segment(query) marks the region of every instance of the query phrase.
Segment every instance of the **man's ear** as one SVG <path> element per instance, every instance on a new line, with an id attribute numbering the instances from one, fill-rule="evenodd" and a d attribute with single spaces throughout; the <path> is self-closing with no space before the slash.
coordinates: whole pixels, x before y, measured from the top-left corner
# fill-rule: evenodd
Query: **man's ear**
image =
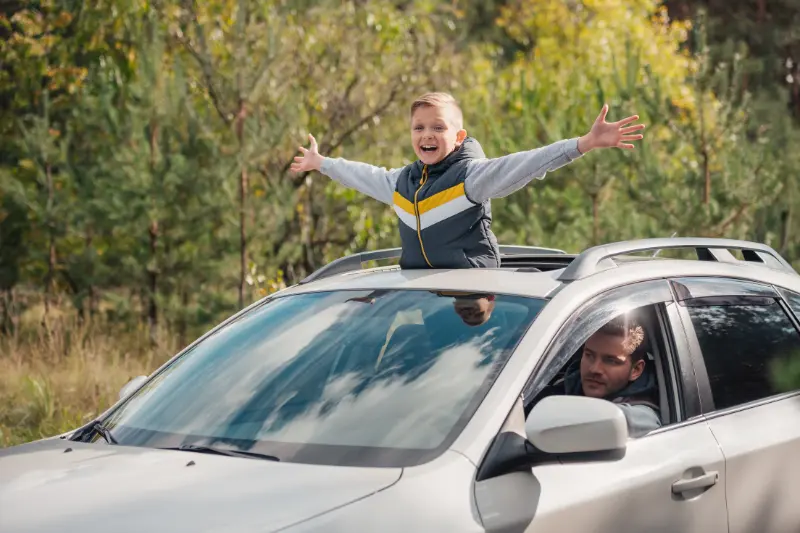
<path id="1" fill-rule="evenodd" d="M 645 359 L 641 359 L 635 363 L 632 367 L 630 377 L 630 381 L 634 381 L 638 379 L 642 374 L 645 367 Z"/>
<path id="2" fill-rule="evenodd" d="M 466 138 L 467 136 L 467 131 L 463 129 L 462 129 L 457 132 L 456 137 L 456 147 L 460 147 L 460 146 Z"/>

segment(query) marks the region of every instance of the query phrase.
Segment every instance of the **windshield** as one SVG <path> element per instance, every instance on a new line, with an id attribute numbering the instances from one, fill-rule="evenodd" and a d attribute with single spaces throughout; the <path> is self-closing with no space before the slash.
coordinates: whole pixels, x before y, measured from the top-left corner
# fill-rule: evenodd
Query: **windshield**
<path id="1" fill-rule="evenodd" d="M 430 460 L 446 448 L 465 425 L 520 339 L 544 305 L 545 300 L 503 295 L 445 293 L 417 290 L 319 292 L 275 297 L 217 330 L 163 369 L 149 384 L 128 399 L 103 422 L 119 444 L 163 448 L 191 444 L 221 447 L 268 454 L 282 461 L 370 466 L 409 466 Z"/>

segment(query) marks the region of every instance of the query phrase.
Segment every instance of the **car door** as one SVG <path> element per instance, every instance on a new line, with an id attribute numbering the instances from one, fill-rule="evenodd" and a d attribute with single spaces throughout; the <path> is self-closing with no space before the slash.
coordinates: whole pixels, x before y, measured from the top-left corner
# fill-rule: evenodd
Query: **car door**
<path id="1" fill-rule="evenodd" d="M 677 414 L 665 426 L 640 438 L 630 439 L 623 457 L 598 457 L 560 458 L 517 472 L 481 479 L 476 483 L 475 498 L 486 531 L 524 531 L 528 533 L 559 531 L 590 531 L 600 533 L 683 532 L 727 532 L 727 515 L 724 488 L 724 460 L 718 445 L 700 412 L 699 400 L 685 337 L 668 282 L 661 280 L 630 285 L 610 291 L 588 302 L 566 322 L 553 342 L 537 374 L 533 376 L 524 392 L 525 397 L 536 396 L 594 331 L 614 317 L 630 309 L 646 306 L 656 309 L 670 376 L 663 379 L 667 391 L 676 398 Z M 516 418 L 517 434 L 524 423 L 524 411 L 509 415 L 508 429 Z"/>
<path id="2" fill-rule="evenodd" d="M 800 484 L 800 391 L 797 386 L 797 366 L 800 362 L 800 328 L 791 310 L 792 304 L 800 309 L 800 296 L 785 290 L 786 300 L 771 285 L 728 279 L 683 278 L 672 281 L 680 304 L 679 308 L 694 354 L 701 395 L 702 409 L 726 459 L 726 489 L 728 502 L 730 533 L 762 532 L 766 533 L 797 532 L 800 528 L 800 509 L 795 492 Z"/>

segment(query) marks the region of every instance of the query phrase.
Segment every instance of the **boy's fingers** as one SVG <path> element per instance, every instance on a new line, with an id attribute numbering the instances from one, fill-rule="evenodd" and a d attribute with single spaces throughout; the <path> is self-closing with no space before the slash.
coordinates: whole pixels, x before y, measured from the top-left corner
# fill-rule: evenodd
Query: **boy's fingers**
<path id="1" fill-rule="evenodd" d="M 605 121 L 609 108 L 608 104 L 604 104 L 601 110 L 597 120 L 598 122 L 602 122 Z"/>
<path id="2" fill-rule="evenodd" d="M 295 158 L 294 156 L 294 161 L 300 163 L 304 161 L 304 157 L 300 156 L 296 156 Z"/>
<path id="3" fill-rule="evenodd" d="M 305 154 L 309 151 L 305 147 L 299 146 L 299 150 L 304 154 Z"/>
<path id="4" fill-rule="evenodd" d="M 646 126 L 643 124 L 638 124 L 640 125 L 631 126 L 622 128 L 619 130 L 621 134 L 626 134 L 645 129 Z"/>
<path id="5" fill-rule="evenodd" d="M 623 126 L 639 119 L 639 115 L 634 115 L 623 119 L 615 123 L 616 124 L 620 126 Z"/>
<path id="6" fill-rule="evenodd" d="M 622 149 L 634 149 L 634 145 L 631 144 L 619 143 L 617 146 Z"/>
<path id="7" fill-rule="evenodd" d="M 317 142 L 313 135 L 309 133 L 309 137 L 311 144 L 311 149 L 315 152 L 318 148 Z"/>
<path id="8" fill-rule="evenodd" d="M 643 139 L 643 135 L 639 134 L 640 135 L 626 135 L 621 137 L 621 141 L 630 141 L 639 140 Z"/>

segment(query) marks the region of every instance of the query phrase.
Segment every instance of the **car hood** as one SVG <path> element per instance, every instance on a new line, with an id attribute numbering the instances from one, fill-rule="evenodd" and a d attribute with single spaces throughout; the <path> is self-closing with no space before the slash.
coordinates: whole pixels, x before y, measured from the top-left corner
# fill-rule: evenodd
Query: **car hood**
<path id="1" fill-rule="evenodd" d="M 275 531 L 370 495 L 395 483 L 403 471 L 399 468 L 361 468 L 282 463 L 187 452 L 72 442 L 59 439 L 51 439 L 0 450 L 0 531 L 19 533 L 59 532 L 64 533 L 168 531 L 197 533 Z"/>

